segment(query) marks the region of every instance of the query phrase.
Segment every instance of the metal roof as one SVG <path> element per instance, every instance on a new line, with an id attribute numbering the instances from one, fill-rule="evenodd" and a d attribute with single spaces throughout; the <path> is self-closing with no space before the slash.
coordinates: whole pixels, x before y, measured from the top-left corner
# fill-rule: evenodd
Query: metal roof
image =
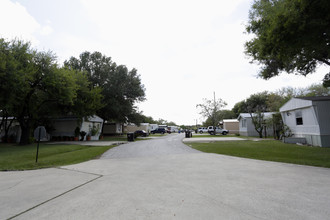
<path id="1" fill-rule="evenodd" d="M 241 118 L 251 118 L 251 117 L 250 113 L 240 113 L 240 114 L 237 119 L 238 120 Z M 263 113 L 265 118 L 269 118 L 270 117 L 274 114 L 276 113 L 274 112 L 265 112 Z M 252 113 L 252 116 L 255 116 L 255 113 Z"/>
<path id="2" fill-rule="evenodd" d="M 298 99 L 308 100 L 315 101 L 330 101 L 330 96 L 315 96 L 313 97 L 295 97 Z"/>

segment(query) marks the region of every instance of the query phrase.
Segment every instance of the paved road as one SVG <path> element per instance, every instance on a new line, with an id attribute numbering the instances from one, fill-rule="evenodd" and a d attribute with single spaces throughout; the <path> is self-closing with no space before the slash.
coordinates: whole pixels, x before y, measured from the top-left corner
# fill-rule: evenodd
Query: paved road
<path id="1" fill-rule="evenodd" d="M 141 142 L 141 141 L 132 142 L 119 147 L 113 148 L 104 154 L 101 158 L 102 159 L 124 158 L 143 157 L 156 157 L 166 155 L 179 154 L 198 153 L 202 153 L 189 147 L 182 143 L 183 134 L 180 135 L 174 134 L 173 135 L 169 135 Z"/>
<path id="2" fill-rule="evenodd" d="M 330 169 L 245 159 L 213 154 L 199 153 L 181 144 L 180 140 L 183 136 L 173 134 L 161 139 L 142 141 L 126 144 L 112 149 L 100 159 L 66 167 L 20 172 L 0 172 L 0 219 L 5 219 L 17 215 L 14 219 L 268 219 L 330 219 Z"/>

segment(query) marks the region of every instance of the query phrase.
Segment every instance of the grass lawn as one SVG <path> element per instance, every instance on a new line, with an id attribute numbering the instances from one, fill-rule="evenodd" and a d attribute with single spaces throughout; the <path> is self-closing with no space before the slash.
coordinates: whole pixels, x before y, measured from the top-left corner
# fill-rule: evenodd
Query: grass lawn
<path id="1" fill-rule="evenodd" d="M 225 135 L 219 134 L 215 135 L 205 134 L 197 134 L 193 133 L 192 136 L 192 138 L 205 138 L 203 137 L 207 138 L 222 137 L 241 137 L 239 136 L 233 135 L 229 134 L 231 135 Z"/>
<path id="2" fill-rule="evenodd" d="M 279 141 L 272 140 L 254 141 L 249 140 L 247 141 L 230 141 L 207 143 L 189 143 L 189 147 L 190 146 L 200 151 L 210 153 L 214 153 L 227 155 L 247 158 L 271 161 L 281 162 L 305 165 L 324 167 L 330 168 L 330 148 L 326 148 L 305 146 L 301 146 L 293 144 L 285 144 Z"/>
<path id="3" fill-rule="evenodd" d="M 102 154 L 106 151 L 115 146 L 91 146 L 69 145 L 56 145 L 40 144 L 39 148 L 39 152 L 38 163 L 35 163 L 36 155 L 37 144 L 33 144 L 24 146 L 13 144 L 0 144 L 0 171 L 11 170 L 19 170 L 36 169 L 49 167 L 53 167 L 72 164 L 78 163 L 90 160 L 96 158 Z"/>

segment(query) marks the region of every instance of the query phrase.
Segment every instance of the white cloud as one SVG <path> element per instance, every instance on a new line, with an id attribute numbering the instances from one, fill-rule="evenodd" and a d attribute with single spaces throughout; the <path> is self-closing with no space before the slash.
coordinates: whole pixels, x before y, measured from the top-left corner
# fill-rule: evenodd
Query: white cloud
<path id="1" fill-rule="evenodd" d="M 106 52 L 112 55 L 115 61 L 136 67 L 142 75 L 142 79 L 146 86 L 148 101 L 139 105 L 141 110 L 157 119 L 162 118 L 180 123 L 188 123 L 193 124 L 195 120 L 200 118 L 195 107 L 204 98 L 211 98 L 214 92 L 228 103 L 230 109 L 237 102 L 247 98 L 250 94 L 267 90 L 275 90 L 287 85 L 299 84 L 291 80 L 296 79 L 301 85 L 307 81 L 302 78 L 284 75 L 267 81 L 256 78 L 258 67 L 250 64 L 244 53 L 244 43 L 251 37 L 242 33 L 246 30 L 244 24 L 250 6 L 244 0 L 228 1 L 209 0 L 181 1 L 152 1 L 146 0 L 136 1 L 132 0 L 114 1 L 97 0 L 92 2 L 83 0 L 84 4 L 89 16 L 100 29 L 102 37 L 107 43 Z M 241 9 L 244 5 L 243 11 L 236 11 Z M 242 14 L 246 16 L 236 16 Z"/>
<path id="2" fill-rule="evenodd" d="M 53 30 L 51 26 L 47 25 L 45 26 L 43 26 L 40 30 L 40 34 L 46 36 L 51 34 L 52 32 L 53 34 Z"/>
<path id="3" fill-rule="evenodd" d="M 200 123 L 200 117 L 196 108 L 196 104 L 201 103 L 203 98 L 212 98 L 215 91 L 216 96 L 225 100 L 230 108 L 237 102 L 246 98 L 251 94 L 267 90 L 272 91 L 288 86 L 306 86 L 316 82 L 320 82 L 325 72 L 322 68 L 315 74 L 304 77 L 284 74 L 268 81 L 256 78 L 259 67 L 251 64 L 244 54 L 244 44 L 251 36 L 244 34 L 244 26 L 252 0 L 234 0 L 230 1 L 208 0 L 112 0 L 81 0 L 81 5 L 73 4 L 68 4 L 66 10 L 53 13 L 51 17 L 42 12 L 44 8 L 38 4 L 33 4 L 38 10 L 31 10 L 31 4 L 27 5 L 31 15 L 20 3 L 14 3 L 8 0 L 1 0 L 0 7 L 5 10 L 0 15 L 0 25 L 3 36 L 8 37 L 13 37 L 17 36 L 40 44 L 46 50 L 51 49 L 58 55 L 60 64 L 71 56 L 77 56 L 84 51 L 99 51 L 113 59 L 117 64 L 124 64 L 131 68 L 137 68 L 146 87 L 147 101 L 139 104 L 141 110 L 156 119 L 161 118 L 183 124 L 195 124 L 197 118 Z M 72 22 L 66 26 L 58 22 L 67 20 Z M 74 17 L 70 12 L 75 10 Z M 39 24 L 35 18 L 40 18 Z M 56 18 L 61 15 L 61 19 Z"/>
<path id="4" fill-rule="evenodd" d="M 0 3 L 1 10 L 0 17 L 0 22 L 1 34 L 0 36 L 9 39 L 19 38 L 25 41 L 30 41 L 34 48 L 40 44 L 40 40 L 38 39 L 38 35 L 47 36 L 53 33 L 53 29 L 50 25 L 50 21 L 46 21 L 47 25 L 42 25 L 37 22 L 35 18 L 31 15 L 29 13 L 24 6 L 17 2 L 13 2 L 9 0 L 1 0 Z"/>
<path id="5" fill-rule="evenodd" d="M 22 5 L 17 2 L 12 2 L 8 0 L 2 0 L 0 3 L 0 8 L 2 9 L 0 15 L 0 19 L 1 37 L 12 39 L 16 37 L 29 41 L 34 45 L 38 44 L 38 40 L 34 35 L 40 27 L 40 25 L 26 10 Z"/>

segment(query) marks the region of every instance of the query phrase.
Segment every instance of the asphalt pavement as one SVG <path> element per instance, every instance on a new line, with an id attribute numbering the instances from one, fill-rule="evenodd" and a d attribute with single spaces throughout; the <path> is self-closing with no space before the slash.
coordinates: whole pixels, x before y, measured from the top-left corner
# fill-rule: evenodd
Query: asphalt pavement
<path id="1" fill-rule="evenodd" d="M 330 169 L 255 160 L 198 152 L 182 144 L 183 135 L 172 134 L 159 139 L 142 141 L 124 144 L 109 150 L 100 159 L 63 167 L 30 171 L 8 172 L 0 172 L 0 219 L 12 218 L 17 219 L 282 219 L 330 219 Z"/>

